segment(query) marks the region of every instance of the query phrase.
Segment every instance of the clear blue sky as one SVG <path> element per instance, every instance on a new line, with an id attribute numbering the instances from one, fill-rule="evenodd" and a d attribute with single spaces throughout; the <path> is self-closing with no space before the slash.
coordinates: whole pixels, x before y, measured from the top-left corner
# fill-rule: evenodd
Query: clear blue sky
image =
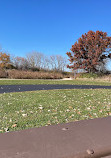
<path id="1" fill-rule="evenodd" d="M 66 52 L 70 50 L 71 47 L 77 40 L 81 35 L 90 30 L 96 31 L 97 30 L 101 30 L 107 32 L 110 37 L 111 35 L 111 0 L 0 0 L 0 44 L 4 50 L 8 51 L 8 52 L 17 56 L 24 56 L 25 54 L 34 50 L 41 52 L 47 55 L 58 54 L 65 55 Z"/>

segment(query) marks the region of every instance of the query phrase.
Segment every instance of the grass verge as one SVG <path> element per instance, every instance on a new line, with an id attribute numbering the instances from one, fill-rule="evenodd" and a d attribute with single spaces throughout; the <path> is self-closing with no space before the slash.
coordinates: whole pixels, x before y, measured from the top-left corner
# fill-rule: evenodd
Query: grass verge
<path id="1" fill-rule="evenodd" d="M 0 133 L 5 132 L 19 130 L 26 129 L 34 127 L 38 127 L 50 125 L 54 124 L 63 123 L 80 120 L 97 118 L 100 117 L 104 117 L 110 115 L 111 115 L 111 90 L 101 89 L 97 89 L 95 90 L 53 90 L 45 91 L 25 92 L 1 94 L 0 95 Z"/>
<path id="2" fill-rule="evenodd" d="M 111 86 L 111 82 L 105 81 L 88 80 L 82 80 L 78 79 L 74 80 L 42 80 L 28 79 L 27 80 L 23 79 L 19 80 L 15 79 L 17 80 L 13 80 L 7 79 L 8 80 L 4 79 L 5 80 L 1 79 L 0 81 L 0 85 L 15 85 L 30 84 L 36 85 L 39 84 L 65 84 L 80 85 L 104 85 Z"/>

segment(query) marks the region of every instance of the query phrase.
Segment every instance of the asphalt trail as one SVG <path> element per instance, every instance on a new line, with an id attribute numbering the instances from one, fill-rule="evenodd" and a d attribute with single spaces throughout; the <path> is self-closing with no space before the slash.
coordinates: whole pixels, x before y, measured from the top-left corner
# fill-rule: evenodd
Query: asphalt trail
<path id="1" fill-rule="evenodd" d="M 16 92 L 31 91 L 42 90 L 46 90 L 61 89 L 111 89 L 111 86 L 107 86 L 91 85 L 52 85 L 48 84 L 50 85 L 0 85 L 0 93 L 5 93 Z"/>

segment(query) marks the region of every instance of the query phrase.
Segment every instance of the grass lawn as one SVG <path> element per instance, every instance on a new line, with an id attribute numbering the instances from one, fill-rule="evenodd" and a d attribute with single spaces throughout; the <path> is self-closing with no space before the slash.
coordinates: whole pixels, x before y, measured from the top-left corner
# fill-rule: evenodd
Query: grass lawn
<path id="1" fill-rule="evenodd" d="M 22 84 L 34 84 L 32 85 L 37 84 L 65 84 L 80 85 L 106 85 L 111 86 L 111 82 L 105 81 L 88 80 L 83 80 L 85 79 L 81 80 L 78 79 L 74 80 L 40 80 L 30 79 L 24 80 L 26 79 L 16 80 L 18 79 L 14 80 L 10 80 L 10 79 L 5 80 L 7 79 L 2 80 L 1 78 L 0 83 L 0 85 L 15 85 L 19 84 L 17 85 Z"/>
<path id="2" fill-rule="evenodd" d="M 79 120 L 90 119 L 111 115 L 111 90 L 106 89 L 86 90 L 79 90 L 75 89 L 73 90 L 58 90 L 40 91 L 26 92 L 12 93 L 0 94 L 0 130 L 1 134 L 3 132 L 19 130 L 35 127 L 47 126 L 48 125 L 75 121 Z M 35 84 L 38 81 L 34 80 Z"/>

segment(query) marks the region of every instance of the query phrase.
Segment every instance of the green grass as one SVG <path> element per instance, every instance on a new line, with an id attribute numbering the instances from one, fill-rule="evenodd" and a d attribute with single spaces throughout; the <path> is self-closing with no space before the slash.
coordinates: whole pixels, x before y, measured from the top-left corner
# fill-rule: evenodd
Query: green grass
<path id="1" fill-rule="evenodd" d="M 61 123 L 70 122 L 80 120 L 89 119 L 108 116 L 109 115 L 111 115 L 111 90 L 101 89 L 97 89 L 95 90 L 58 90 L 40 91 L 26 92 L 12 93 L 0 94 L 0 132 L 4 132 L 11 131 L 26 129 L 34 127 L 38 127 Z"/>
<path id="2" fill-rule="evenodd" d="M 37 84 L 70 84 L 75 85 L 73 84 L 78 85 L 106 85 L 111 86 L 111 82 L 102 81 L 88 80 L 32 80 L 34 79 L 30 80 L 31 79 L 25 80 L 26 79 L 22 80 L 24 79 L 18 80 L 8 80 L 10 79 L 6 80 L 2 80 L 1 78 L 0 83 L 0 85 L 12 85 L 27 84 L 34 84 L 32 85 Z"/>

